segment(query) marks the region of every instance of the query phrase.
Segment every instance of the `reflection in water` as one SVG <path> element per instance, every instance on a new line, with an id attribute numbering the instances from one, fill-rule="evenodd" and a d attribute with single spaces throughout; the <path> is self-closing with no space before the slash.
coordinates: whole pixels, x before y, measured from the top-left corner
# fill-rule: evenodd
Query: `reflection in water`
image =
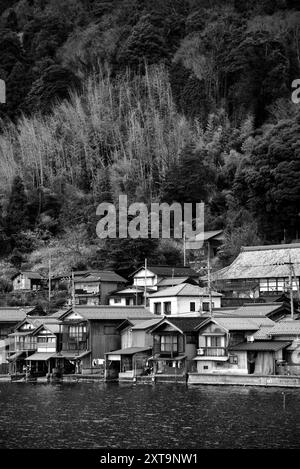
<path id="1" fill-rule="evenodd" d="M 1 383 L 0 388 L 0 448 L 173 448 L 199 449 L 206 448 L 298 448 L 300 439 L 300 394 L 298 390 L 284 390 L 285 400 L 285 409 L 283 405 L 283 389 L 199 386 L 188 388 L 182 385 L 135 385 L 119 386 L 115 384 L 93 383 L 49 385 L 18 383 L 19 384 Z"/>

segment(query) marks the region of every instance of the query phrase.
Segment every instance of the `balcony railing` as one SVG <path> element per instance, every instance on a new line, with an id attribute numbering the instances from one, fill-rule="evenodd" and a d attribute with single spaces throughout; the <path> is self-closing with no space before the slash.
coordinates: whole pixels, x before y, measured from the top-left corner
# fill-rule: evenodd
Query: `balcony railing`
<path id="1" fill-rule="evenodd" d="M 37 347 L 37 343 L 35 342 L 13 342 L 9 344 L 9 351 L 16 351 L 14 352 L 20 351 L 35 350 Z"/>
<path id="2" fill-rule="evenodd" d="M 205 347 L 197 349 L 197 356 L 212 357 L 222 357 L 227 356 L 227 349 L 223 347 Z"/>

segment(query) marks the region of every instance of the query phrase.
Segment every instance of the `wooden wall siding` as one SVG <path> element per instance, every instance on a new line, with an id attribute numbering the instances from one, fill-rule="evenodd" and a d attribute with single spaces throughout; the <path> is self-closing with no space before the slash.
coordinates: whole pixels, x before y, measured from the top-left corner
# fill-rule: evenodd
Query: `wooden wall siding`
<path id="1" fill-rule="evenodd" d="M 123 287 L 124 286 L 123 282 L 122 284 L 118 284 L 117 282 L 101 282 L 100 287 L 101 297 L 101 301 L 100 301 L 102 305 L 107 304 L 109 304 L 109 297 L 110 293 Z"/>
<path id="2" fill-rule="evenodd" d="M 111 321 L 113 320 L 108 321 L 102 320 L 104 321 L 90 321 L 90 338 L 91 360 L 95 358 L 104 358 L 104 354 L 111 351 L 116 350 L 121 348 L 121 337 L 119 333 L 115 328 L 120 324 L 119 320 Z M 112 327 L 116 332 L 109 334 L 105 333 L 105 327 Z"/>

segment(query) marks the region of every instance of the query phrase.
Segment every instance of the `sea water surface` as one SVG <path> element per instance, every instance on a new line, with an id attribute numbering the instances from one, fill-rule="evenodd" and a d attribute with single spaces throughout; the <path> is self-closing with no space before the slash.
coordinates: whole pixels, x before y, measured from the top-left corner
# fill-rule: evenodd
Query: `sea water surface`
<path id="1" fill-rule="evenodd" d="M 182 385 L 125 385 L 98 383 L 66 383 L 58 385 L 49 384 L 9 383 L 1 383 L 0 388 L 0 448 L 22 449 L 29 448 L 66 448 L 70 449 L 117 448 L 125 449 L 170 448 L 202 449 L 209 448 L 300 448 L 300 390 L 276 388 L 228 387 L 201 386 L 189 387 Z"/>

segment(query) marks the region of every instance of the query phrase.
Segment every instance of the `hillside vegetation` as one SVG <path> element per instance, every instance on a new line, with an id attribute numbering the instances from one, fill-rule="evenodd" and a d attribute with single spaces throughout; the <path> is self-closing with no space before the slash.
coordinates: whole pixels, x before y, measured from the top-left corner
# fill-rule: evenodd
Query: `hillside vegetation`
<path id="1" fill-rule="evenodd" d="M 46 272 L 50 253 L 54 273 L 59 274 L 74 268 L 134 268 L 146 257 L 153 262 L 176 264 L 183 261 L 181 249 L 173 241 L 143 240 L 99 240 L 96 235 L 96 206 L 103 201 L 117 202 L 120 194 L 127 194 L 129 201 L 206 202 L 206 229 L 225 229 L 227 240 L 220 253 L 219 266 L 226 265 L 236 256 L 241 245 L 290 241 L 300 236 L 300 107 L 291 101 L 292 81 L 300 76 L 300 7 L 298 1 L 282 0 L 197 0 L 18 0 L 0 0 L 0 77 L 7 83 L 7 104 L 0 107 L 0 187 L 1 207 L 0 220 L 1 290 L 10 290 L 9 276 L 14 269 L 31 268 Z"/>

